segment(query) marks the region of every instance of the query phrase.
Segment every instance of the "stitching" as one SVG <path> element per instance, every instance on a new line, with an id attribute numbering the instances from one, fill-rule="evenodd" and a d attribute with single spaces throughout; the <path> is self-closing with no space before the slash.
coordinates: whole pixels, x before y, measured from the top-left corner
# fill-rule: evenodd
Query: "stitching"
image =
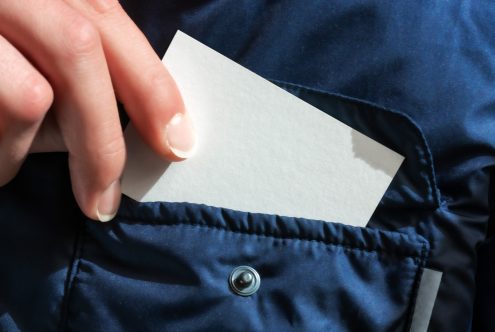
<path id="1" fill-rule="evenodd" d="M 64 288 L 60 310 L 60 319 L 57 330 L 59 331 L 63 331 L 63 327 L 67 316 L 68 300 L 73 279 L 73 273 L 75 269 L 76 263 L 78 259 L 81 245 L 81 240 L 82 226 L 84 222 L 83 220 L 80 220 L 75 237 L 73 246 L 73 250 L 70 261 L 64 284 Z"/>
<path id="2" fill-rule="evenodd" d="M 436 207 L 440 206 L 442 201 L 440 192 L 437 184 L 433 162 L 433 158 L 425 136 L 421 129 L 413 119 L 408 115 L 397 110 L 390 109 L 378 104 L 357 98 L 344 95 L 323 90 L 292 83 L 273 79 L 269 80 L 276 84 L 284 86 L 293 91 L 313 92 L 329 96 L 336 97 L 349 101 L 356 102 L 380 109 L 386 112 L 394 114 L 403 118 L 412 126 L 419 136 L 428 166 L 428 177 L 430 182 L 429 189 L 433 197 Z"/>
<path id="3" fill-rule="evenodd" d="M 78 247 L 77 257 L 75 257 L 74 265 L 71 270 L 75 270 L 68 285 L 66 300 L 64 304 L 64 313 L 65 313 L 60 322 L 59 329 L 60 332 L 67 331 L 67 326 L 69 321 L 70 311 L 70 302 L 72 294 L 78 279 L 77 276 L 79 275 L 82 257 L 83 257 L 84 247 L 86 240 L 86 221 L 83 219 L 81 223 L 79 240 Z"/>
<path id="4" fill-rule="evenodd" d="M 382 255 L 391 256 L 402 254 L 402 256 L 413 258 L 423 258 L 423 252 L 426 245 L 421 243 L 422 249 L 420 253 L 416 255 L 414 253 L 398 252 L 401 248 L 398 246 L 393 252 L 377 248 L 369 248 L 362 246 L 336 242 L 331 239 L 327 240 L 321 239 L 312 239 L 296 236 L 283 236 L 272 234 L 266 234 L 250 231 L 244 231 L 229 229 L 218 225 L 196 224 L 188 222 L 162 223 L 158 223 L 154 220 L 155 224 L 170 227 L 187 226 L 200 228 L 213 229 L 225 232 L 229 232 L 248 236 L 252 236 L 264 238 L 270 238 L 284 240 L 297 240 L 318 243 L 339 247 L 350 250 L 357 250 L 370 253 L 377 253 Z M 132 218 L 119 216 L 118 219 L 130 222 L 133 225 L 150 225 L 150 223 L 144 221 L 139 218 Z M 410 238 L 407 234 L 402 234 L 400 235 L 404 235 Z M 139 223 L 135 221 L 139 219 Z"/>

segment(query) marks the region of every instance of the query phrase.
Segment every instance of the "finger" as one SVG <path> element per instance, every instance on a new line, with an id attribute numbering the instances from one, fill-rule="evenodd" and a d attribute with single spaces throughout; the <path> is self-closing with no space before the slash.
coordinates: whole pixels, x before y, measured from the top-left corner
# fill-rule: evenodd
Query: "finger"
<path id="1" fill-rule="evenodd" d="M 186 112 L 182 99 L 174 81 L 142 33 L 124 11 L 117 0 L 64 0 L 86 15 L 98 28 L 102 37 L 104 50 L 107 58 L 114 86 L 120 99 L 123 103 L 133 124 L 146 142 L 159 154 L 171 160 L 180 160 L 190 157 L 194 151 L 196 138 L 191 118 Z"/>
<path id="2" fill-rule="evenodd" d="M 10 44 L 5 38 L 0 35 L 0 186 L 9 182 L 17 173 L 29 150 L 38 129 L 53 100 L 53 92 L 48 82 L 24 57 L 21 53 Z"/>
<path id="3" fill-rule="evenodd" d="M 110 76 L 98 32 L 92 23 L 61 0 L 41 0 L 7 1 L 0 1 L 0 31 L 26 54 L 30 56 L 48 77 L 56 96 L 54 111 L 66 146 L 69 152 L 69 163 L 74 194 L 79 205 L 85 214 L 91 218 L 107 221 L 114 217 L 120 202 L 120 186 L 119 181 L 125 161 L 125 147 Z"/>

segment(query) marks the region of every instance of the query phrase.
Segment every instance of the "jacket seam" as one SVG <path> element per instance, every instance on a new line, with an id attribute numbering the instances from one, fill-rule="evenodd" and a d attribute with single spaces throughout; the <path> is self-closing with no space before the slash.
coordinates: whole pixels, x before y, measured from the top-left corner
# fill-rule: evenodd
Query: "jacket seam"
<path id="1" fill-rule="evenodd" d="M 85 224 L 85 220 L 83 219 L 79 228 L 78 237 L 76 247 L 77 247 L 74 253 L 73 259 L 66 283 L 64 300 L 62 304 L 62 313 L 60 322 L 59 327 L 59 331 L 62 332 L 67 331 L 67 327 L 69 319 L 70 311 L 70 303 L 75 286 L 78 274 L 79 274 L 86 236 Z"/>

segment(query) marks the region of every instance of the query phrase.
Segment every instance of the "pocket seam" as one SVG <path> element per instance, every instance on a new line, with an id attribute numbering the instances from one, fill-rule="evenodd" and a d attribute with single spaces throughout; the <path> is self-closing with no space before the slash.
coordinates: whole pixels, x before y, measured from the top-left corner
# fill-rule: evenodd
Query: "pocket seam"
<path id="1" fill-rule="evenodd" d="M 72 294 L 78 282 L 78 278 L 84 254 L 84 250 L 87 238 L 86 221 L 87 220 L 83 219 L 80 226 L 74 255 L 67 278 L 66 283 L 64 298 L 62 305 L 62 313 L 59 325 L 59 331 L 61 332 L 70 330 L 67 328 L 70 320 L 71 313 L 70 309 L 71 305 Z"/>
<path id="2" fill-rule="evenodd" d="M 351 250 L 353 249 L 368 252 L 374 252 L 388 256 L 400 255 L 402 257 L 409 257 L 414 259 L 416 265 L 421 265 L 427 260 L 428 243 L 421 238 L 417 237 L 413 238 L 407 234 L 398 232 L 389 232 L 373 229 L 356 227 L 345 225 L 340 226 L 345 228 L 348 227 L 362 231 L 374 233 L 375 236 L 381 235 L 390 236 L 394 234 L 401 237 L 406 237 L 408 242 L 418 244 L 421 246 L 419 253 L 391 250 L 361 246 L 355 244 L 335 241 L 335 238 L 329 239 L 317 239 L 300 236 L 285 236 L 277 234 L 270 234 L 258 232 L 250 230 L 240 230 L 232 229 L 219 225 L 192 223 L 189 221 L 183 222 L 179 221 L 159 223 L 156 219 L 151 219 L 155 225 L 166 226 L 187 226 L 212 229 L 244 235 L 259 237 L 264 237 L 285 240 L 295 240 L 320 243 L 327 245 L 331 245 Z M 118 216 L 118 221 L 125 221 L 129 224 L 136 225 L 150 225 L 150 223 L 140 218 L 132 218 L 125 216 Z M 308 222 L 325 223 L 322 221 L 312 220 Z M 206 220 L 202 219 L 203 223 Z M 401 249 L 397 244 L 399 250 Z"/>

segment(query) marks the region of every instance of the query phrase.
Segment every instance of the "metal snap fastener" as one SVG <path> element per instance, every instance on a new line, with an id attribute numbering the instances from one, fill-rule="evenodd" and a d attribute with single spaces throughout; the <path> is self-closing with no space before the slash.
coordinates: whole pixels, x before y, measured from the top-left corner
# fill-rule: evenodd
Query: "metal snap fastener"
<path id="1" fill-rule="evenodd" d="M 237 294 L 243 296 L 249 296 L 255 293 L 259 289 L 260 285 L 260 276 L 256 270 L 248 266 L 239 266 L 234 269 L 231 273 L 229 277 L 229 284 L 232 290 Z"/>

